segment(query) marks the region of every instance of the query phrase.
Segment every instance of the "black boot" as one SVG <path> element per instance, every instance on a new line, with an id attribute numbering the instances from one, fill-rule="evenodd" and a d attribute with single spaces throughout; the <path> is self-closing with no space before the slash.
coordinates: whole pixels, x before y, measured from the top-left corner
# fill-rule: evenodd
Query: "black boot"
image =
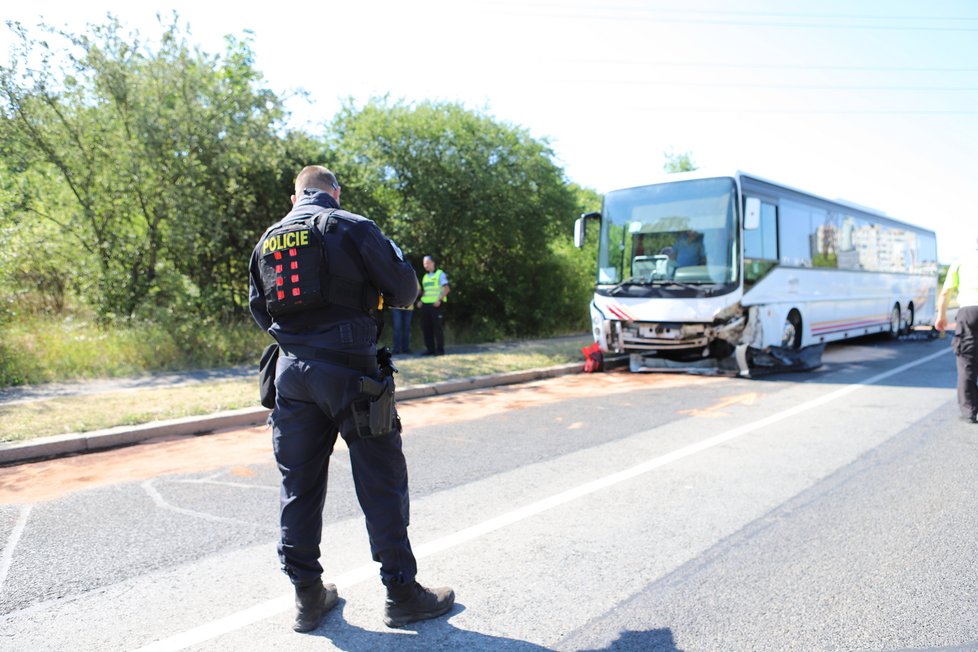
<path id="1" fill-rule="evenodd" d="M 326 613 L 338 603 L 338 594 L 336 586 L 332 584 L 323 585 L 320 579 L 313 584 L 305 587 L 296 586 L 296 616 L 293 628 L 295 632 L 310 632 L 318 627 Z"/>
<path id="2" fill-rule="evenodd" d="M 451 588 L 445 587 L 429 589 L 416 582 L 412 582 L 406 586 L 388 586 L 384 622 L 388 627 L 397 628 L 413 622 L 438 617 L 448 612 L 454 604 L 454 592 Z"/>

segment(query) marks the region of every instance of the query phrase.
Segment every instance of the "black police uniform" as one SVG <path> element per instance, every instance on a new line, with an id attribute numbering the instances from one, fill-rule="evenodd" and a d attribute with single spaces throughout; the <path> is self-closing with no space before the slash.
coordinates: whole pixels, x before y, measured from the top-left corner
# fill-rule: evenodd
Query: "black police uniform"
<path id="1" fill-rule="evenodd" d="M 383 584 L 396 587 L 414 581 L 417 568 L 407 533 L 409 510 L 407 470 L 401 447 L 401 432 L 398 420 L 392 433 L 377 437 L 360 437 L 350 404 L 361 400 L 360 379 L 364 374 L 379 379 L 376 361 L 377 323 L 366 307 L 332 304 L 273 317 L 268 308 L 261 273 L 261 241 L 251 257 L 250 309 L 256 321 L 282 345 L 275 376 L 276 400 L 271 416 L 274 452 L 282 477 L 280 497 L 281 535 L 278 550 L 283 569 L 298 587 L 318 581 L 323 571 L 319 558 L 329 458 L 339 432 L 349 448 L 356 493 L 365 517 L 373 558 L 380 563 Z M 366 301 L 380 292 L 388 305 L 408 305 L 419 291 L 414 271 L 394 244 L 384 236 L 375 223 L 363 217 L 337 210 L 328 217 L 324 244 L 329 274 L 363 283 Z M 308 188 L 280 224 L 309 217 L 328 209 L 339 209 L 337 203 L 325 192 Z"/>

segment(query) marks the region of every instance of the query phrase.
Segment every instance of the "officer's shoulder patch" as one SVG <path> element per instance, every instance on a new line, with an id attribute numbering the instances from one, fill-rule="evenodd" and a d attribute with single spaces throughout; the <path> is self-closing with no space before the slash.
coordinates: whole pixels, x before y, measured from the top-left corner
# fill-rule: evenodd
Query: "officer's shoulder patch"
<path id="1" fill-rule="evenodd" d="M 370 221 L 368 218 L 341 210 L 336 210 L 330 216 L 353 223 L 366 222 Z"/>
<path id="2" fill-rule="evenodd" d="M 388 239 L 388 243 L 389 243 L 395 255 L 400 262 L 405 262 L 404 256 L 402 250 L 390 239 Z"/>

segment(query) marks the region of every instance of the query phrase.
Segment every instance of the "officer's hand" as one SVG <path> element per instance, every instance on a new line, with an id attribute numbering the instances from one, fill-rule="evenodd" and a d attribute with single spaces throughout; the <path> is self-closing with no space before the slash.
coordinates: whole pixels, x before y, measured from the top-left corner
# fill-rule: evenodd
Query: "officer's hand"
<path id="1" fill-rule="evenodd" d="M 419 309 L 421 309 L 423 304 L 423 302 L 419 300 L 418 302 L 417 300 L 416 307 Z"/>
<path id="2" fill-rule="evenodd" d="M 442 300 L 436 300 L 433 305 L 437 308 L 438 306 L 439 308 L 442 302 L 440 301 Z"/>
<path id="3" fill-rule="evenodd" d="M 934 324 L 935 328 L 939 331 L 944 331 L 947 325 L 947 321 L 946 317 L 938 317 Z"/>

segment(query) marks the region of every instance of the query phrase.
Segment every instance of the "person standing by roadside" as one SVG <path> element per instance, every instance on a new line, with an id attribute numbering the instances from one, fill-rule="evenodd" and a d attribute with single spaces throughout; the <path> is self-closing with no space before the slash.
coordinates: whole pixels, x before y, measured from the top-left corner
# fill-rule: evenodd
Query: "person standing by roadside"
<path id="1" fill-rule="evenodd" d="M 978 423 L 978 350 L 978 261 L 978 248 L 950 267 L 938 299 L 937 309 L 938 316 L 934 327 L 943 332 L 947 325 L 947 305 L 951 295 L 956 289 L 959 307 L 955 321 L 955 332 L 951 345 L 956 356 L 957 374 L 957 396 L 962 420 Z"/>
<path id="2" fill-rule="evenodd" d="M 414 302 L 404 307 L 396 307 L 392 306 L 389 311 L 391 316 L 393 345 L 392 348 L 394 354 L 411 354 L 410 342 L 411 336 L 411 328 L 414 309 Z"/>
<path id="3" fill-rule="evenodd" d="M 333 172 L 322 166 L 306 166 L 296 177 L 291 211 L 264 233 L 252 254 L 250 264 L 250 310 L 257 324 L 277 341 L 280 351 L 274 376 L 275 402 L 270 417 L 274 455 L 281 474 L 279 558 L 295 589 L 295 632 L 314 631 L 338 601 L 336 585 L 322 582 L 323 568 L 319 561 L 329 462 L 339 433 L 348 448 L 357 498 L 364 514 L 372 558 L 380 564 L 380 575 L 387 592 L 384 620 L 390 628 L 448 613 L 455 601 L 451 588 L 427 589 L 415 580 L 417 565 L 407 533 L 409 518 L 408 472 L 402 449 L 401 424 L 392 400 L 394 390 L 388 356 L 378 355 L 377 346 L 379 298 L 394 306 L 412 303 L 419 291 L 417 276 L 396 245 L 371 220 L 339 209 L 340 187 Z M 372 400 L 363 387 L 389 387 L 389 401 Z"/>
<path id="4" fill-rule="evenodd" d="M 420 311 L 422 327 L 426 348 L 424 355 L 444 355 L 444 305 L 451 289 L 446 273 L 437 267 L 433 257 L 429 255 L 424 257 L 423 265 L 426 272 L 421 279 L 422 295 L 416 304 Z"/>

